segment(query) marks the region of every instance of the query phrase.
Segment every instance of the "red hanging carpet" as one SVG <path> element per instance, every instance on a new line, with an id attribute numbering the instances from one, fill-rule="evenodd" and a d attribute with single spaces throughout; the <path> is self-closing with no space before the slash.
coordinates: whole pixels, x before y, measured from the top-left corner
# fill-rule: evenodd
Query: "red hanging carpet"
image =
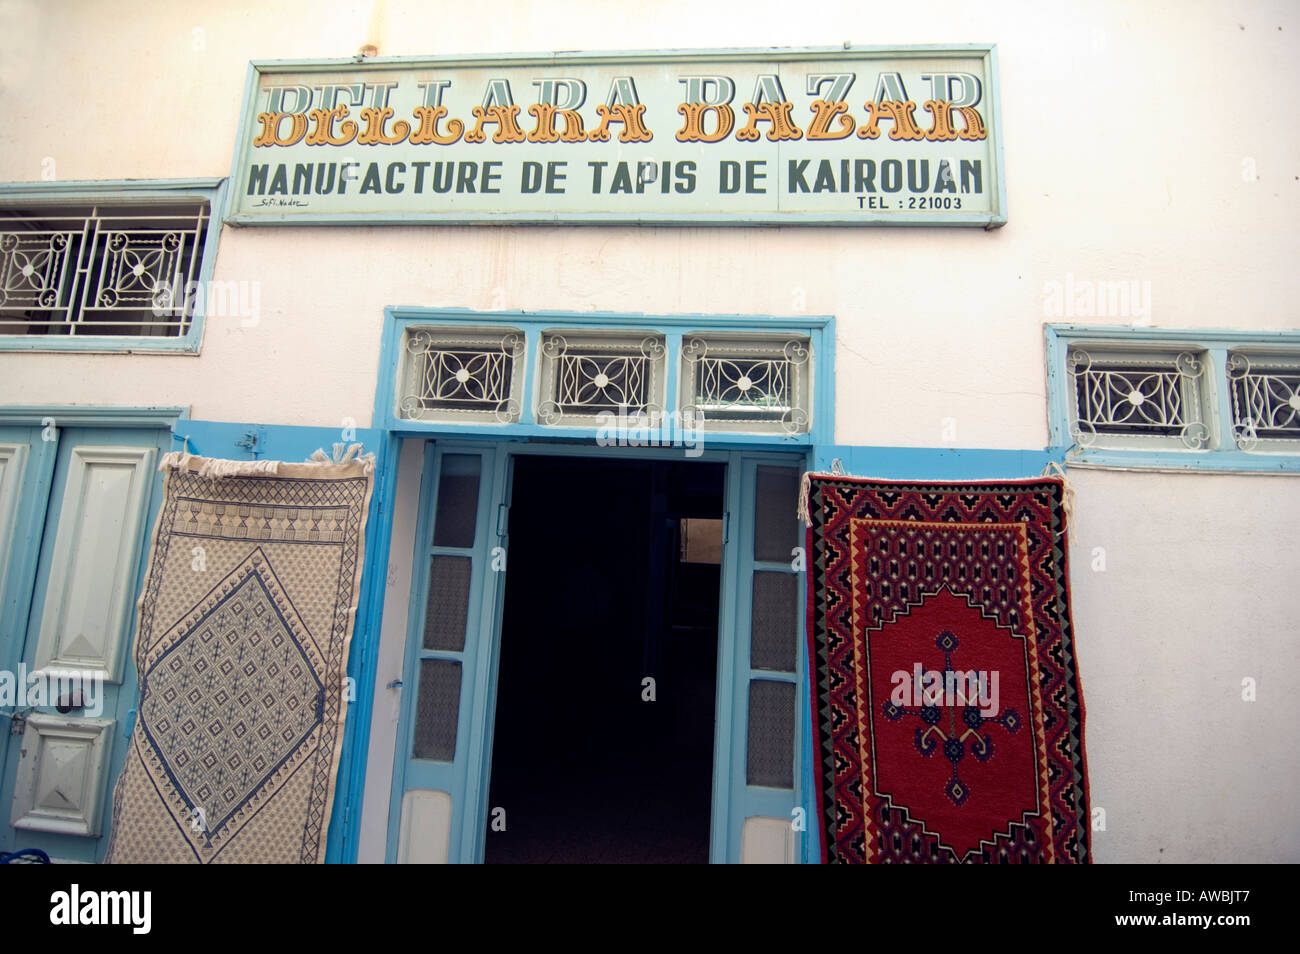
<path id="1" fill-rule="evenodd" d="M 896 482 L 809 474 L 809 635 L 822 857 L 830 863 L 1086 863 L 1091 861 L 1083 704 L 1076 665 L 1069 601 L 1064 483 L 1058 478 L 979 482 Z"/>

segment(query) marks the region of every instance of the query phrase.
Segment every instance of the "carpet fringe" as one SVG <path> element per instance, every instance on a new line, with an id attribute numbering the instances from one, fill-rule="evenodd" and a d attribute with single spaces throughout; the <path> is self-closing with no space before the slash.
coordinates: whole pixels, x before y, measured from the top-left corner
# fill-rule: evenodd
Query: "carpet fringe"
<path id="1" fill-rule="evenodd" d="M 1061 479 L 1063 487 L 1063 496 L 1062 507 L 1067 529 L 1074 528 L 1074 513 L 1075 491 L 1066 473 L 1059 463 L 1055 461 L 1049 461 L 1042 471 L 1041 476 L 1048 477 L 1057 476 Z"/>
<path id="2" fill-rule="evenodd" d="M 376 461 L 374 453 L 362 454 L 362 445 L 358 443 L 350 445 L 335 443 L 330 454 L 323 449 L 316 450 L 304 465 L 268 459 L 250 461 L 217 459 L 180 451 L 171 451 L 162 455 L 157 470 L 164 472 L 171 470 L 191 470 L 201 477 L 213 479 L 259 475 L 280 476 L 282 465 L 293 468 L 314 465 L 333 467 L 350 464 L 360 465 L 364 475 L 370 475 L 375 471 Z"/>
<path id="3" fill-rule="evenodd" d="M 172 451 L 163 455 L 158 466 L 159 471 L 190 469 L 196 464 L 198 476 L 210 478 L 245 476 L 257 474 L 277 474 L 280 462 L 272 460 L 242 461 L 215 459 L 178 451 Z"/>
<path id="4" fill-rule="evenodd" d="M 802 521 L 805 526 L 811 527 L 812 523 L 810 512 L 810 478 L 814 472 L 808 471 L 803 473 L 800 484 L 800 490 L 796 510 L 796 518 Z M 843 477 L 848 476 L 841 458 L 833 458 L 830 471 L 832 476 Z"/>
<path id="5" fill-rule="evenodd" d="M 339 465 L 355 461 L 363 465 L 364 473 L 369 474 L 373 472 L 375 467 L 375 453 L 362 454 L 363 445 L 359 443 L 348 445 L 344 443 L 333 443 L 332 448 L 332 456 L 321 449 L 317 449 L 310 457 L 310 462 Z"/>
<path id="6" fill-rule="evenodd" d="M 811 472 L 803 472 L 801 479 L 796 512 L 796 517 L 803 522 L 805 526 L 811 526 L 810 505 L 810 482 Z"/>

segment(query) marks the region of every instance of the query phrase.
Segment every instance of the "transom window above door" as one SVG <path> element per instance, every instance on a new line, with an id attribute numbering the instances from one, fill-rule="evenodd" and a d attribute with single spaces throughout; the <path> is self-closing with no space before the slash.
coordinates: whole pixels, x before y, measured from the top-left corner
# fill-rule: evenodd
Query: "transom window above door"
<path id="1" fill-rule="evenodd" d="M 447 425 L 498 432 L 503 425 L 539 434 L 653 430 L 667 427 L 712 433 L 722 440 L 811 443 L 815 432 L 830 433 L 833 318 L 776 319 L 757 316 L 598 316 L 390 309 L 385 342 L 386 366 L 394 371 L 395 391 L 375 411 L 395 429 L 416 430 Z"/>

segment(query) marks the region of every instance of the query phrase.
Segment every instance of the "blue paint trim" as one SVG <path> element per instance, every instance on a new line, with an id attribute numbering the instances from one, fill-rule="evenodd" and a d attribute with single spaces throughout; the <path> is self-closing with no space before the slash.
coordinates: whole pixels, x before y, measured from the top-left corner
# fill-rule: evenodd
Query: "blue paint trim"
<path id="1" fill-rule="evenodd" d="M 803 807 L 810 826 L 816 822 L 816 786 L 806 639 L 801 639 L 796 674 L 778 674 L 749 668 L 747 626 L 750 584 L 744 572 L 752 572 L 752 494 L 744 491 L 760 463 L 800 466 L 807 457 L 772 452 L 748 454 L 714 448 L 699 459 L 727 462 L 726 510 L 729 527 L 721 574 L 720 637 L 710 857 L 715 862 L 739 861 L 744 820 L 751 816 L 789 817 L 792 806 Z M 487 819 L 487 795 L 500 647 L 499 620 L 492 607 L 500 594 L 487 585 L 471 602 L 470 634 L 464 654 L 432 654 L 462 660 L 462 689 L 456 763 L 442 764 L 444 777 L 432 786 L 453 794 L 451 861 L 481 862 Z M 882 476 L 945 479 L 979 479 L 1033 476 L 1055 457 L 1048 451 L 870 448 L 823 445 L 817 448 L 818 469 L 829 469 L 831 459 L 842 458 L 850 471 Z M 794 793 L 745 784 L 747 685 L 750 677 L 775 679 L 796 684 L 796 787 Z M 414 664 L 427 588 L 427 566 L 436 498 L 437 448 L 429 442 L 416 535 L 403 679 L 413 696 L 405 699 L 395 753 L 394 782 L 389 795 L 387 861 L 395 861 L 402 793 L 408 786 L 404 778 L 416 684 Z M 507 498 L 506 476 L 516 455 L 661 457 L 680 458 L 680 449 L 597 448 L 587 445 L 468 441 L 436 435 L 442 452 L 482 452 L 496 462 L 484 465 L 480 494 L 480 531 L 476 534 L 474 556 L 483 560 L 495 543 L 493 522 L 496 504 Z M 795 858 L 807 862 L 819 861 L 816 839 L 798 832 Z"/>
<path id="2" fill-rule="evenodd" d="M 467 667 L 474 679 L 469 700 L 472 706 L 468 721 L 469 747 L 465 776 L 464 802 L 465 813 L 461 815 L 460 862 L 483 863 L 490 809 L 489 796 L 502 638 L 506 573 L 492 572 L 487 564 L 490 575 L 491 586 L 485 580 L 476 606 L 480 621 L 472 671 Z M 491 548 L 499 546 L 509 549 L 508 534 L 499 534 L 496 524 L 497 506 L 510 506 L 513 481 L 513 459 L 507 448 L 498 448 L 492 455 L 492 487 L 482 541 L 476 539 L 476 547 L 481 545 L 482 560 L 489 560 Z"/>
<path id="3" fill-rule="evenodd" d="M 542 355 L 540 351 L 542 331 L 538 326 L 529 326 L 524 329 L 525 350 L 524 355 L 524 378 L 521 391 L 522 401 L 520 420 L 516 426 L 523 427 L 536 424 L 536 408 L 540 400 L 540 387 Z"/>
<path id="4" fill-rule="evenodd" d="M 231 161 L 231 173 L 227 180 L 230 184 L 222 211 L 222 221 L 229 224 L 237 224 L 232 213 L 236 199 L 236 187 L 240 180 L 241 161 L 247 147 L 247 132 L 250 128 L 255 102 L 260 67 L 255 62 L 250 62 L 247 68 L 244 88 L 239 115 L 235 147 Z"/>
<path id="5" fill-rule="evenodd" d="M 712 794 L 710 826 L 710 863 L 725 863 L 732 854 L 734 840 L 729 819 L 734 816 L 737 797 L 735 746 L 731 743 L 736 733 L 735 687 L 738 673 L 742 671 L 734 644 L 727 653 L 729 634 L 736 632 L 740 607 L 737 595 L 742 577 L 738 542 L 741 535 L 737 520 L 743 509 L 743 477 L 739 454 L 731 452 L 726 459 L 727 466 L 724 505 L 724 535 L 720 573 L 721 590 L 719 607 Z"/>
<path id="6" fill-rule="evenodd" d="M 1244 451 L 1237 448 L 1232 435 L 1232 416 L 1225 364 L 1229 350 L 1300 350 L 1300 330 L 1254 332 L 1230 329 L 1174 329 L 1108 325 L 1045 324 L 1049 437 L 1053 448 L 1057 448 L 1066 464 L 1125 469 L 1200 472 L 1279 474 L 1300 472 L 1300 445 L 1294 455 L 1275 451 Z M 1208 352 L 1206 386 L 1210 392 L 1212 448 L 1199 451 L 1077 447 L 1069 435 L 1070 408 L 1069 377 L 1065 362 L 1070 347 L 1077 344 L 1129 347 L 1148 345 L 1191 348 Z"/>
<path id="7" fill-rule="evenodd" d="M 1067 339 L 1091 340 L 1103 343 L 1119 341 L 1124 343 L 1155 342 L 1182 343 L 1193 345 L 1209 342 L 1218 342 L 1230 344 L 1300 345 L 1300 329 L 1253 331 L 1238 329 L 1208 328 L 1174 329 L 1154 326 L 1144 327 L 1125 325 L 1091 325 L 1067 323 L 1049 323 L 1044 326 L 1048 333 Z"/>
<path id="8" fill-rule="evenodd" d="M 0 626 L 12 636 L 12 644 L 1 648 L 5 666 L 12 669 L 23 658 L 30 668 L 38 648 L 40 615 L 44 610 L 51 562 L 60 528 L 73 448 L 80 446 L 126 445 L 155 448 L 159 456 L 170 445 L 168 413 L 150 415 L 132 408 L 77 409 L 79 420 L 59 419 L 52 439 L 46 440 L 41 422 L 8 426 L 26 419 L 33 408 L 0 408 L 0 434 L 10 437 L 25 430 L 31 458 L 21 495 L 15 543 L 24 549 L 14 554 L 19 565 L 9 579 L 21 588 L 0 604 Z M 137 690 L 136 668 L 124 659 L 117 680 L 105 684 L 101 717 L 115 721 L 105 740 L 107 760 L 102 788 L 91 794 L 100 803 L 100 836 L 90 838 L 46 832 L 16 832 L 11 827 L 0 833 L 0 846 L 33 845 L 64 861 L 93 862 L 101 861 L 111 835 L 111 793 L 125 761 Z M 124 657 L 129 657 L 137 622 L 136 594 L 141 591 L 146 571 L 153 524 L 161 504 L 162 476 L 150 471 L 130 580 L 130 612 L 124 624 Z M 10 804 L 16 768 L 6 719 L 2 731 L 4 737 L 0 804 Z M 55 409 L 47 408 L 43 416 L 48 420 Z"/>
<path id="9" fill-rule="evenodd" d="M 201 347 L 207 302 L 206 290 L 211 285 L 224 214 L 227 206 L 228 179 L 190 178 L 173 180 L 118 180 L 23 183 L 19 182 L 0 183 L 0 208 L 24 202 L 56 203 L 61 204 L 74 202 L 97 203 L 162 199 L 173 200 L 192 197 L 208 202 L 207 228 L 196 277 L 205 293 L 199 295 L 186 334 L 179 337 L 152 337 L 116 335 L 22 335 L 0 334 L 0 352 L 59 352 L 123 354 L 154 353 L 197 355 Z"/>
<path id="10" fill-rule="evenodd" d="M 0 425 L 29 426 L 44 426 L 46 418 L 54 418 L 56 427 L 75 426 L 107 426 L 129 428 L 162 427 L 173 428 L 177 422 L 188 419 L 189 408 L 181 406 L 87 406 L 65 405 L 0 405 Z"/>
<path id="11" fill-rule="evenodd" d="M 539 440 L 594 443 L 598 428 L 547 426 L 528 422 L 537 399 L 537 341 L 541 331 L 557 329 L 642 330 L 663 335 L 668 348 L 665 411 L 672 414 L 679 408 L 679 375 L 681 332 L 723 332 L 787 333 L 807 336 L 811 341 L 814 363 L 811 388 L 812 422 L 810 432 L 792 436 L 721 431 L 702 431 L 704 447 L 780 449 L 802 452 L 814 444 L 834 439 L 835 317 L 827 316 L 726 315 L 540 311 L 478 311 L 461 308 L 426 308 L 390 306 L 385 311 L 372 426 L 407 436 L 467 438 L 484 437 L 500 440 Z M 394 413 L 400 381 L 402 335 L 407 327 L 439 324 L 453 327 L 462 323 L 467 326 L 522 331 L 529 345 L 525 354 L 524 415 L 518 424 L 438 422 L 422 422 L 399 418 Z"/>
<path id="12" fill-rule="evenodd" d="M 418 635 L 423 625 L 424 608 L 427 604 L 429 543 L 432 539 L 432 523 L 435 504 L 437 473 L 435 446 L 429 441 L 424 446 L 412 559 L 411 583 L 409 591 L 401 673 L 401 686 L 387 817 L 385 863 L 396 863 L 399 844 L 401 808 L 404 792 L 409 754 L 412 750 L 413 707 L 418 704 L 417 653 L 412 649 L 421 642 Z M 441 791 L 453 792 L 453 763 L 431 763 L 428 772 L 431 776 L 442 766 L 441 778 L 434 782 Z M 480 470 L 480 495 L 482 491 L 482 475 Z M 464 679 L 464 667 L 462 662 L 462 684 Z M 448 654 L 440 654 L 441 658 L 449 658 Z M 453 811 L 456 806 L 453 794 Z"/>
<path id="13" fill-rule="evenodd" d="M 412 566 L 413 575 L 403 654 L 403 687 L 389 801 L 386 861 L 396 862 L 399 850 L 401 805 L 405 792 L 416 788 L 443 791 L 451 797 L 451 821 L 448 863 L 470 863 L 482 861 L 487 822 L 492 720 L 495 713 L 496 661 L 499 651 L 502 574 L 491 572 L 491 549 L 499 544 L 495 523 L 496 508 L 504 496 L 507 456 L 500 447 L 431 440 L 424 447 L 424 466 Z M 460 684 L 454 756 L 449 763 L 412 757 L 412 730 L 419 701 L 419 671 L 422 659 L 444 659 L 460 663 Z M 465 641 L 461 650 L 430 650 L 422 646 L 431 557 L 442 554 L 466 557 L 472 560 L 467 606 Z M 468 454 L 481 457 L 474 538 L 470 547 L 433 546 L 442 462 L 446 455 Z"/>
<path id="14" fill-rule="evenodd" d="M 229 178 L 231 186 L 222 221 L 235 226 L 354 226 L 434 224 L 449 225 L 600 225 L 768 227 L 852 226 L 857 227 L 981 227 L 989 231 L 1007 222 L 1000 87 L 995 44 L 954 44 L 842 47 L 792 47 L 490 54 L 420 57 L 388 57 L 250 61 Z M 497 213 L 427 212 L 376 214 L 316 213 L 234 214 L 234 187 L 250 154 L 251 118 L 256 107 L 256 92 L 261 74 L 330 72 L 342 69 L 367 71 L 476 68 L 497 65 L 507 68 L 643 63 L 653 65 L 700 62 L 768 63 L 805 60 L 858 61 L 865 59 L 965 59 L 983 57 L 985 83 L 995 91 L 989 100 L 987 127 L 997 143 L 992 157 L 997 184 L 993 214 L 943 213 L 943 218 L 909 213 L 886 213 L 886 217 L 822 213 L 550 213 L 504 212 Z"/>
<path id="15" fill-rule="evenodd" d="M 0 667 L 14 673 L 23 655 L 33 601 L 39 556 L 51 493 L 58 442 L 42 440 L 40 426 L 21 423 L 13 427 L 0 413 L 0 442 L 26 444 L 28 449 L 23 473 L 19 476 L 6 577 L 0 580 Z M 11 738 L 9 718 L 0 717 L 0 771 L 6 765 Z M 13 710 L 9 706 L 1 710 L 7 717 Z M 0 836 L 13 829 L 0 829 Z M 7 847 L 12 847 L 7 840 L 0 840 Z M 0 778 L 0 789 L 5 780 Z"/>
<path id="16" fill-rule="evenodd" d="M 341 781 L 346 777 L 347 800 L 341 802 L 336 791 L 326 855 L 326 862 L 353 863 L 357 861 L 376 683 L 378 657 L 393 520 L 400 443 L 377 431 L 375 450 L 377 462 L 371 505 L 371 518 L 367 525 L 366 557 L 348 667 L 349 674 L 355 681 L 357 698 L 350 706 L 345 729 L 343 755 L 339 769 Z"/>
<path id="17" fill-rule="evenodd" d="M 691 313 L 660 314 L 639 312 L 614 312 L 604 311 L 572 312 L 560 310 L 515 310 L 481 311 L 456 307 L 420 307 L 392 306 L 385 311 L 392 319 L 424 321 L 460 318 L 464 320 L 495 323 L 512 321 L 537 323 L 543 322 L 550 326 L 585 326 L 608 327 L 613 320 L 636 328 L 646 324 L 679 327 L 716 326 L 732 331 L 748 330 L 756 326 L 777 325 L 779 330 L 826 327 L 834 321 L 830 316 L 783 316 L 752 314 L 725 314 Z"/>
<path id="18" fill-rule="evenodd" d="M 1002 116 L 1001 86 L 997 45 L 989 45 L 987 55 L 987 69 L 993 93 L 987 118 L 989 130 L 996 130 L 995 173 L 997 180 L 997 196 L 996 213 L 988 222 L 986 229 L 1000 228 L 1008 222 L 1007 192 L 1004 145 L 1005 129 Z"/>
<path id="19" fill-rule="evenodd" d="M 794 822 L 793 809 L 803 807 L 806 821 L 817 816 L 807 808 L 816 791 L 809 771 L 811 736 L 808 665 L 806 647 L 806 572 L 795 572 L 789 563 L 759 562 L 754 557 L 757 470 L 762 465 L 806 470 L 811 455 L 733 454 L 738 486 L 736 508 L 730 512 L 735 548 L 728 554 L 735 559 L 738 574 L 723 597 L 732 602 L 733 627 L 728 631 L 733 641 L 734 676 L 728 683 L 719 678 L 718 693 L 729 709 L 732 726 L 729 744 L 730 797 L 727 817 L 714 819 L 715 826 L 726 826 L 726 855 L 712 860 L 740 863 L 745 820 L 760 815 Z M 747 781 L 749 685 L 756 680 L 780 682 L 795 686 L 792 765 L 793 787 L 787 790 L 753 785 Z M 755 571 L 787 572 L 796 578 L 795 671 L 787 672 L 753 668 L 751 657 L 752 603 Z M 794 858 L 802 862 L 808 849 L 807 831 L 794 830 Z"/>
<path id="20" fill-rule="evenodd" d="M 853 476 L 903 480 L 987 480 L 1021 478 L 1040 475 L 1049 462 L 1062 463 L 1061 449 L 1026 450 L 873 447 L 867 446 L 827 445 L 816 448 L 813 470 L 829 474 L 834 459 L 841 460 L 847 473 Z"/>
<path id="21" fill-rule="evenodd" d="M 214 191 L 224 183 L 224 178 L 210 178 L 158 179 L 122 179 L 39 181 L 23 182 L 18 181 L 0 182 L 0 199 L 8 204 L 10 200 L 42 200 L 57 197 L 61 203 L 83 198 L 92 199 L 120 193 L 136 198 L 157 197 L 175 199 L 177 192 L 201 193 Z"/>

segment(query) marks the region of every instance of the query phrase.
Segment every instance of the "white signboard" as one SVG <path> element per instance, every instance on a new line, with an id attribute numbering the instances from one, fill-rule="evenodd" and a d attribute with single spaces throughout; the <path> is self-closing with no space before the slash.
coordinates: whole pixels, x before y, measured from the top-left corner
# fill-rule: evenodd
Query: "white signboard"
<path id="1" fill-rule="evenodd" d="M 253 63 L 232 177 L 233 195 L 228 220 L 237 224 L 458 223 L 464 222 L 911 225 L 999 226 L 1005 222 L 995 51 L 986 46 L 892 50 L 787 50 L 532 56 L 500 58 Z"/>

